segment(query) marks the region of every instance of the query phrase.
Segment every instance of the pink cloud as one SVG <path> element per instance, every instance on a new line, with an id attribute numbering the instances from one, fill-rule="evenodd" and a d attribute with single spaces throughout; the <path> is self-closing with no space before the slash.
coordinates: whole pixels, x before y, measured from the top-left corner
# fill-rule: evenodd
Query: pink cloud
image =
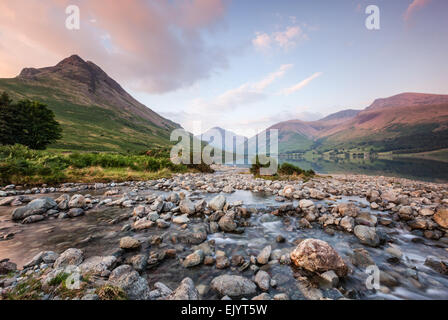
<path id="1" fill-rule="evenodd" d="M 256 32 L 255 37 L 252 41 L 253 46 L 257 49 L 262 51 L 266 51 L 271 48 L 276 46 L 286 51 L 294 47 L 304 40 L 308 40 L 308 36 L 300 26 L 295 25 L 286 27 L 283 31 L 277 31 L 270 34 L 263 32 Z"/>
<path id="2" fill-rule="evenodd" d="M 405 21 L 409 21 L 411 19 L 415 12 L 416 11 L 424 7 L 432 1 L 430 0 L 413 0 L 411 4 L 408 7 L 404 15 L 404 19 Z"/>
<path id="3" fill-rule="evenodd" d="M 226 67 L 227 61 L 223 50 L 206 44 L 203 37 L 203 32 L 214 32 L 225 14 L 227 0 L 161 0 L 157 1 L 139 0 L 130 0 L 120 6 L 109 0 L 99 0 L 79 1 L 81 16 L 81 28 L 78 32 L 65 29 L 65 7 L 76 2 L 68 0 L 43 1 L 39 0 L 17 0 L 15 1 L 1 1 L 0 6 L 0 77 L 13 77 L 24 67 L 39 67 L 53 65 L 63 58 L 75 53 L 86 59 L 93 61 L 120 82 L 124 80 L 126 86 L 152 93 L 161 93 L 189 86 L 201 79 L 206 78 L 215 70 Z"/>

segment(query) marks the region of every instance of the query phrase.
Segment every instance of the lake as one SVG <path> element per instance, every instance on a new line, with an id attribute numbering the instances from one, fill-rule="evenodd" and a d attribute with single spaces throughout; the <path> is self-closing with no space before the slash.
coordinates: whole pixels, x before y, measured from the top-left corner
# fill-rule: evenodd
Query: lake
<path id="1" fill-rule="evenodd" d="M 448 182 L 448 162 L 416 158 L 400 158 L 390 159 L 334 159 L 330 160 L 320 159 L 311 161 L 291 159 L 286 159 L 280 158 L 280 163 L 287 162 L 296 165 L 303 169 L 312 169 L 317 172 L 323 174 L 346 173 L 374 175 L 392 176 L 432 182 L 439 182 L 441 183 Z"/>

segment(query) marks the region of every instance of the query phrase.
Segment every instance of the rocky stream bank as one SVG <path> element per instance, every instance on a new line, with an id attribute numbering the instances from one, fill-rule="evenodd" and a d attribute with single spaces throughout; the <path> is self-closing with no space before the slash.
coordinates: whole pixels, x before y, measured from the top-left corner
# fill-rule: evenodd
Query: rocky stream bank
<path id="1" fill-rule="evenodd" d="M 275 181 L 256 179 L 251 175 L 227 168 L 221 168 L 214 174 L 180 174 L 172 178 L 153 181 L 100 184 L 66 184 L 56 187 L 27 188 L 13 185 L 3 187 L 0 192 L 0 296 L 4 299 L 274 299 L 448 299 L 448 186 L 394 178 L 347 175 L 319 176 L 307 181 Z M 380 272 L 378 289 L 368 289 L 366 284 L 368 266 L 377 266 Z"/>

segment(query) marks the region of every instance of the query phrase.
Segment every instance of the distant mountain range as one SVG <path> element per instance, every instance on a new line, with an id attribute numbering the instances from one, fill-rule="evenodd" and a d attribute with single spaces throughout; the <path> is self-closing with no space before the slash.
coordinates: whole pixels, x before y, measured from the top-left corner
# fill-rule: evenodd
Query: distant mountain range
<path id="1" fill-rule="evenodd" d="M 278 123 L 267 129 L 279 129 L 279 153 L 286 153 L 302 152 L 310 150 L 326 151 L 337 149 L 372 148 L 377 151 L 419 152 L 424 151 L 436 150 L 448 147 L 448 95 L 440 95 L 416 93 L 404 93 L 387 98 L 375 100 L 370 106 L 363 110 L 344 110 L 330 115 L 317 121 L 308 122 L 299 120 L 291 120 Z M 248 142 L 253 144 L 256 138 L 252 137 Z"/>
<path id="2" fill-rule="evenodd" d="M 197 138 L 205 142 L 214 147 L 223 150 L 233 152 L 235 146 L 242 144 L 249 139 L 243 136 L 238 135 L 231 131 L 229 131 L 219 127 L 215 127 L 208 130 L 200 135 L 194 136 Z M 217 139 L 221 135 L 221 140 Z"/>
<path id="3" fill-rule="evenodd" d="M 55 66 L 38 69 L 26 68 L 14 79 L 0 79 L 0 92 L 6 91 L 15 99 L 29 98 L 37 100 L 47 104 L 54 112 L 63 129 L 63 139 L 51 147 L 62 149 L 73 150 L 106 151 L 127 151 L 146 150 L 150 148 L 169 145 L 169 138 L 172 130 L 181 126 L 159 115 L 136 100 L 94 63 L 89 61 L 85 61 L 76 54 L 61 61 Z"/>

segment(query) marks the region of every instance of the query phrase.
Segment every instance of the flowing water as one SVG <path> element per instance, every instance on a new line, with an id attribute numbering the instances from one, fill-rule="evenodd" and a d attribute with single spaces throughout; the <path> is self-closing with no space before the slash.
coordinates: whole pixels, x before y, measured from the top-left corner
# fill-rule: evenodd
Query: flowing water
<path id="1" fill-rule="evenodd" d="M 426 239 L 405 230 L 378 226 L 378 230 L 387 234 L 403 253 L 403 257 L 399 263 L 390 262 L 390 257 L 383 248 L 364 247 L 353 234 L 336 231 L 331 235 L 317 226 L 312 229 L 300 229 L 296 227 L 297 217 L 277 217 L 273 215 L 263 215 L 262 211 L 268 211 L 282 204 L 275 201 L 272 195 L 240 190 L 226 196 L 229 203 L 243 199 L 245 207 L 256 207 L 261 213 L 253 214 L 250 220 L 251 226 L 246 228 L 243 234 L 214 233 L 208 235 L 208 240 L 214 240 L 216 250 L 223 250 L 229 258 L 237 254 L 247 257 L 258 254 L 263 247 L 271 245 L 273 250 L 278 249 L 288 250 L 294 247 L 293 240 L 308 238 L 317 238 L 326 241 L 338 251 L 354 272 L 342 281 L 342 286 L 349 291 L 353 291 L 352 297 L 362 299 L 448 299 L 448 277 L 441 275 L 425 266 L 424 261 L 428 255 L 438 256 L 445 259 L 448 257 L 448 245 L 439 242 Z M 52 219 L 29 225 L 16 224 L 10 220 L 11 207 L 0 207 L 0 231 L 16 232 L 15 236 L 10 240 L 0 242 L 0 259 L 7 258 L 21 266 L 37 253 L 43 250 L 61 252 L 70 247 L 83 249 L 86 257 L 111 254 L 117 250 L 120 237 L 132 235 L 143 240 L 152 235 L 161 235 L 173 232 L 182 232 L 179 226 L 172 224 L 169 229 L 154 228 L 139 232 L 134 235 L 131 231 L 124 232 L 120 229 L 130 221 L 125 220 L 116 224 L 110 224 L 112 220 L 125 213 L 132 212 L 132 208 L 125 209 L 121 208 L 104 207 L 87 211 L 85 216 L 72 219 Z M 165 259 L 162 263 L 144 273 L 151 285 L 159 280 L 174 289 L 184 277 L 191 277 L 197 286 L 203 288 L 203 298 L 218 298 L 211 290 L 207 290 L 211 280 L 216 276 L 224 274 L 240 274 L 230 269 L 218 270 L 212 266 L 203 265 L 188 269 L 182 267 L 177 259 Z M 391 272 L 399 279 L 399 284 L 387 294 L 367 290 L 364 283 L 368 275 L 365 271 L 350 264 L 350 253 L 356 248 L 366 248 L 380 270 Z M 278 293 L 287 293 L 291 299 L 304 299 L 293 276 L 294 270 L 290 265 L 267 264 L 261 268 L 268 272 L 279 285 L 268 292 L 272 295 Z M 336 201 L 351 201 L 361 206 L 367 204 L 366 200 L 356 197 L 343 197 Z M 142 196 L 150 194 L 165 194 L 160 191 L 145 190 L 137 193 Z M 207 199 L 213 198 L 215 194 L 195 194 L 192 196 Z M 337 298 L 334 290 L 323 290 L 325 296 Z M 275 239 L 280 234 L 288 240 L 284 243 L 277 243 Z M 241 274 L 251 279 L 253 272 L 248 269 Z M 148 245 L 140 249 L 146 252 L 153 249 Z M 381 214 L 387 217 L 387 212 L 378 213 L 372 210 L 371 214 Z M 57 194 L 46 194 L 56 199 Z M 200 222 L 200 218 L 191 223 Z M 123 189 L 122 193 L 130 190 Z M 185 251 L 185 255 L 192 251 Z M 418 277 L 418 282 L 413 279 Z"/>

